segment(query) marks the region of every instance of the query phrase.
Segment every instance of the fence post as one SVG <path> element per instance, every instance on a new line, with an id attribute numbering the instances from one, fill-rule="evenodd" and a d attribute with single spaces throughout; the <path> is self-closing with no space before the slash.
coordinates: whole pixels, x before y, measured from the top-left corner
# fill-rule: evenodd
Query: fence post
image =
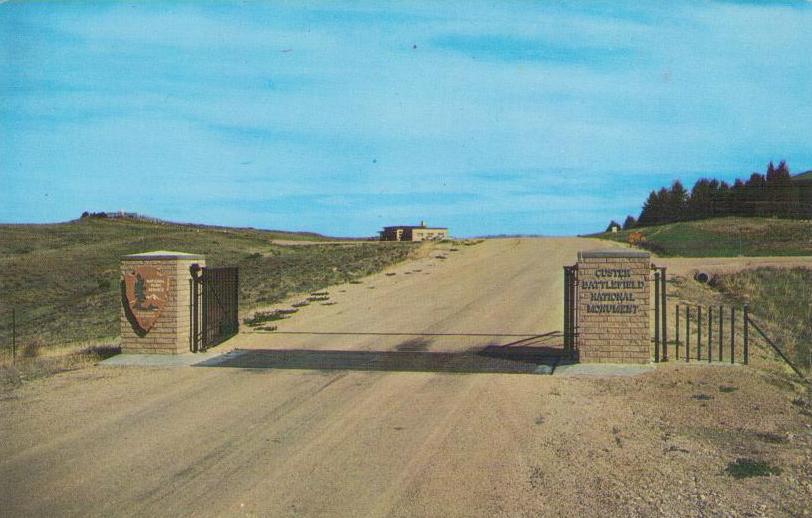
<path id="1" fill-rule="evenodd" d="M 199 325 L 201 317 L 200 312 L 200 291 L 199 280 L 201 267 L 197 264 L 193 264 L 190 268 L 190 273 L 192 277 L 192 285 L 191 302 L 192 306 L 191 311 L 192 313 L 191 332 L 193 342 L 191 348 L 192 352 L 198 352 L 198 347 L 200 335 L 200 330 Z"/>
<path id="2" fill-rule="evenodd" d="M 730 348 L 731 356 L 731 364 L 735 363 L 735 316 L 736 310 L 735 312 L 735 307 L 731 307 L 731 317 L 730 321 L 731 325 Z"/>
<path id="3" fill-rule="evenodd" d="M 564 281 L 564 320 L 563 324 L 564 342 L 564 346 L 565 352 L 569 352 L 570 348 L 569 319 L 569 315 L 570 305 L 569 301 L 570 289 L 570 281 L 569 268 L 566 266 L 563 267 Z"/>
<path id="4" fill-rule="evenodd" d="M 569 315 L 569 321 L 568 328 L 570 351 L 570 358 L 574 357 L 575 339 L 575 304 L 576 306 L 574 287 L 575 278 L 574 267 L 570 266 L 568 269 L 569 282 L 568 287 Z"/>
<path id="5" fill-rule="evenodd" d="M 660 346 L 660 272 L 655 269 L 654 273 L 655 287 L 655 349 L 654 354 L 655 362 L 659 362 Z"/>
<path id="6" fill-rule="evenodd" d="M 578 346 L 578 319 L 579 315 L 578 302 L 578 277 L 579 277 L 577 264 L 570 267 L 571 281 L 571 286 L 570 299 L 571 303 L 570 312 L 571 348 L 571 353 L 570 358 L 574 360 L 576 357 L 575 350 Z"/>
<path id="7" fill-rule="evenodd" d="M 661 281 L 662 285 L 661 298 L 662 326 L 662 332 L 661 334 L 663 346 L 663 361 L 668 361 L 668 351 L 667 328 L 667 302 L 666 304 L 667 294 L 666 290 L 667 286 L 666 267 L 661 267 Z"/>
<path id="8" fill-rule="evenodd" d="M 743 360 L 743 364 L 747 365 L 749 361 L 749 321 L 748 304 L 744 304 L 743 310 L 744 332 Z"/>
<path id="9" fill-rule="evenodd" d="M 708 312 L 708 362 L 711 363 L 712 359 L 712 334 L 713 312 L 713 308 L 709 305 Z"/>
<path id="10" fill-rule="evenodd" d="M 721 304 L 719 307 L 719 335 L 718 342 L 719 356 L 718 358 L 719 362 L 723 362 L 723 307 Z"/>
<path id="11" fill-rule="evenodd" d="M 702 352 L 701 354 L 702 336 L 702 309 L 700 305 L 697 308 L 697 360 L 701 360 Z"/>
<path id="12" fill-rule="evenodd" d="M 235 334 L 239 331 L 239 299 L 240 295 L 239 286 L 239 270 L 238 267 L 235 271 L 234 282 L 235 283 L 234 290 L 234 304 L 233 308 L 234 312 L 234 316 Z"/>
<path id="13" fill-rule="evenodd" d="M 686 305 L 686 327 L 685 331 L 686 346 L 685 361 L 689 363 L 690 357 L 690 305 Z"/>
<path id="14" fill-rule="evenodd" d="M 679 331 L 680 327 L 679 316 L 679 308 L 680 310 L 679 304 L 675 304 L 675 334 L 676 332 L 675 341 L 675 359 L 679 360 L 679 350 L 680 342 Z"/>
<path id="15" fill-rule="evenodd" d="M 194 326 L 193 322 L 194 318 L 194 308 L 193 304 L 194 298 L 194 279 L 190 278 L 188 282 L 189 284 L 189 321 L 190 325 L 189 342 L 189 351 L 194 352 L 195 337 L 194 336 Z"/>
<path id="16" fill-rule="evenodd" d="M 16 308 L 12 308 L 12 364 L 16 364 Z"/>

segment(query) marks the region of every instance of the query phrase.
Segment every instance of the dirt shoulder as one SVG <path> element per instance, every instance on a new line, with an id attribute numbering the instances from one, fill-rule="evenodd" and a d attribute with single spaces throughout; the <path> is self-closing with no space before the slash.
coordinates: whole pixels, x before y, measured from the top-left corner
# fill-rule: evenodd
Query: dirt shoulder
<path id="1" fill-rule="evenodd" d="M 671 365 L 637 378 L 563 378 L 527 375 L 456 374 L 295 370 L 94 368 L 62 374 L 26 385 L 2 398 L 0 496 L 10 515 L 82 514 L 217 515 L 306 515 L 449 516 L 538 515 L 599 516 L 610 510 L 626 515 L 687 515 L 802 516 L 812 495 L 812 412 L 794 401 L 796 395 L 750 368 Z M 725 469 L 739 459 L 766 462 L 781 473 L 765 477 L 734 479 Z"/>
<path id="2" fill-rule="evenodd" d="M 812 268 L 812 256 L 792 257 L 750 257 L 718 258 L 714 257 L 704 258 L 663 258 L 655 256 L 657 264 L 668 268 L 669 274 L 690 277 L 697 271 L 701 271 L 710 274 L 731 273 L 746 269 L 762 267 L 789 268 L 798 267 Z"/>

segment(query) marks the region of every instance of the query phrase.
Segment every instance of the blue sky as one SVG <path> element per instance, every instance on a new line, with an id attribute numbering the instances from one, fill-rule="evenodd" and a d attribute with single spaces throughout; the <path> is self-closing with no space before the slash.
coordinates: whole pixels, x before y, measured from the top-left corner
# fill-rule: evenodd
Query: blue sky
<path id="1" fill-rule="evenodd" d="M 449 226 L 455 236 L 507 233 L 572 234 L 601 230 L 610 219 L 637 213 L 648 192 L 677 178 L 690 185 L 703 174 L 729 179 L 764 170 L 767 161 L 786 159 L 794 172 L 812 168 L 812 2 L 778 2 L 507 2 L 144 2 L 6 2 L 0 10 L 0 222 L 48 222 L 74 219 L 84 210 L 130 210 L 178 221 L 322 232 L 335 235 L 373 235 L 382 225 L 419 222 Z"/>

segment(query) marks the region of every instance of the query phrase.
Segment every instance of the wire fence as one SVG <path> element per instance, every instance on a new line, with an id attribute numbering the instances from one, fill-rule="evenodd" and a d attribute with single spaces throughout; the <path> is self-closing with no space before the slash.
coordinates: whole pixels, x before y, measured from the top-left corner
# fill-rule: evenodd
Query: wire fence
<path id="1" fill-rule="evenodd" d="M 39 356 L 47 350 L 63 348 L 73 348 L 80 349 L 84 347 L 110 346 L 117 344 L 118 340 L 111 332 L 99 332 L 99 330 L 115 329 L 116 322 L 104 320 L 104 325 L 95 327 L 82 324 L 68 329 L 63 328 L 64 334 L 60 333 L 60 328 L 49 325 L 59 317 L 54 314 L 43 314 L 33 311 L 26 311 L 20 308 L 13 307 L 5 310 L 0 310 L 0 364 L 15 364 L 21 361 Z"/>

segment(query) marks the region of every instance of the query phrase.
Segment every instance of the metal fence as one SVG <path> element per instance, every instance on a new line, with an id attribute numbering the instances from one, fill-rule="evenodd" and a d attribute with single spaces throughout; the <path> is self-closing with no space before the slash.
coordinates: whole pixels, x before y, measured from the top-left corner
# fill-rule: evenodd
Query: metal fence
<path id="1" fill-rule="evenodd" d="M 8 351 L 12 363 L 16 362 L 17 354 L 17 319 L 16 308 L 12 308 L 10 314 L 10 329 L 8 330 L 10 335 L 9 344 L 5 347 Z"/>
<path id="2" fill-rule="evenodd" d="M 741 363 L 746 365 L 750 363 L 750 347 L 754 337 L 758 338 L 762 345 L 771 350 L 793 370 L 802 380 L 805 376 L 802 368 L 790 359 L 788 354 L 764 331 L 763 327 L 752 317 L 750 305 L 746 304 L 739 306 L 712 305 L 704 306 L 700 305 L 678 304 L 675 307 L 675 340 L 671 342 L 675 360 L 717 362 Z M 665 353 L 667 358 L 667 342 Z"/>
<path id="3" fill-rule="evenodd" d="M 719 305 L 709 306 L 682 304 L 676 304 L 675 309 L 675 339 L 671 344 L 673 348 L 674 360 L 695 361 L 742 363 L 749 364 L 749 307 L 745 305 L 741 307 Z"/>
<path id="4" fill-rule="evenodd" d="M 74 325 L 68 330 L 52 326 L 46 329 L 48 323 L 56 320 L 57 315 L 50 313 L 44 313 L 25 307 L 13 307 L 0 310 L 0 364 L 14 364 L 23 359 L 37 357 L 46 350 L 52 350 L 56 348 L 117 348 L 117 339 L 114 334 L 105 332 L 96 336 L 79 326 Z M 112 320 L 107 324 L 115 324 Z"/>

